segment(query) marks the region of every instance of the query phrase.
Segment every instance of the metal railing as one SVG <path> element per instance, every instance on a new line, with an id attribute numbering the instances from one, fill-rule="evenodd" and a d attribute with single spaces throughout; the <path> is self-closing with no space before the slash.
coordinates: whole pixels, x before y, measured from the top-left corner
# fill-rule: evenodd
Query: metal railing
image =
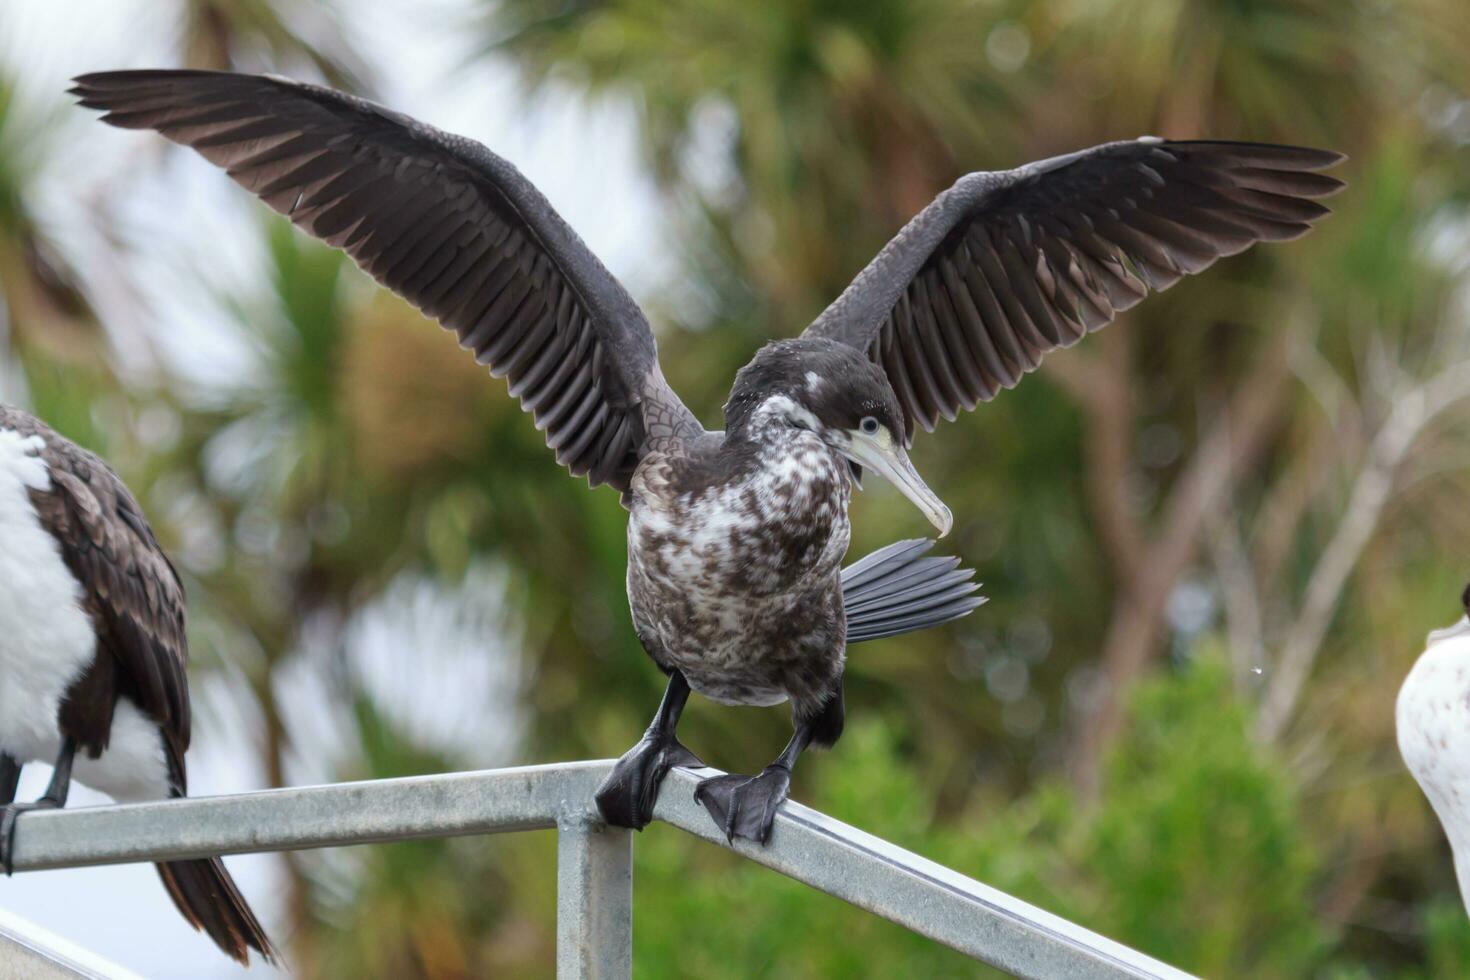
<path id="1" fill-rule="evenodd" d="M 80 977 L 90 980 L 143 980 L 137 975 L 99 957 L 64 938 L 56 935 L 0 908 L 0 980 L 75 980 Z"/>
<path id="2" fill-rule="evenodd" d="M 15 868 L 22 871 L 454 836 L 554 829 L 558 831 L 557 977 L 561 978 L 628 978 L 632 962 L 632 833 L 602 824 L 592 804 L 593 793 L 614 764 L 606 760 L 273 790 L 247 794 L 28 814 L 16 824 Z M 1040 978 L 1188 978 L 1187 974 L 953 871 L 794 802 L 781 807 L 769 844 L 728 843 L 693 797 L 694 786 L 714 771 L 673 769 L 663 784 L 654 817 L 1016 976 Z M 0 923 L 0 979 L 19 958 L 47 953 Z M 108 976 L 92 967 L 66 971 L 67 956 L 51 956 L 49 976 Z"/>

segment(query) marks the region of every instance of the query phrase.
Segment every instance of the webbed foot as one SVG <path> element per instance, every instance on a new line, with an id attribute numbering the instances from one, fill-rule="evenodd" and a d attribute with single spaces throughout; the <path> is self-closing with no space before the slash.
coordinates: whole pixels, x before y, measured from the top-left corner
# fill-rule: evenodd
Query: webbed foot
<path id="1" fill-rule="evenodd" d="M 643 739 L 621 757 L 612 772 L 595 794 L 596 803 L 604 821 L 611 825 L 640 830 L 651 821 L 659 787 L 670 766 L 702 768 L 704 763 L 672 735 L 646 734 Z"/>
<path id="2" fill-rule="evenodd" d="M 712 777 L 701 782 L 695 789 L 695 799 L 707 809 L 716 823 L 731 842 L 737 836 L 765 845 L 769 839 L 777 809 L 789 794 L 790 770 L 784 766 L 774 765 L 765 768 L 760 775 L 753 777 L 735 774 Z"/>
<path id="3" fill-rule="evenodd" d="M 26 812 L 37 810 L 60 809 L 62 804 L 50 798 L 44 797 L 34 802 L 10 803 L 0 807 L 0 868 L 7 877 L 13 874 L 14 837 L 19 815 Z"/>

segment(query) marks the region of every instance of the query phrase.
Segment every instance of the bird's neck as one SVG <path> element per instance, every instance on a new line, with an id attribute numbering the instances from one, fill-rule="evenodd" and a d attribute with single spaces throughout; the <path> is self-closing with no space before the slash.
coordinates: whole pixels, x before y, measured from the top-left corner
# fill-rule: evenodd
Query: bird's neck
<path id="1" fill-rule="evenodd" d="M 750 487 L 761 498 L 779 498 L 799 508 L 813 494 L 848 493 L 848 478 L 846 460 L 814 432 L 792 428 L 788 425 L 770 425 L 727 439 L 722 449 L 729 472 L 741 474 L 732 484 Z"/>
<path id="2" fill-rule="evenodd" d="M 790 456 L 818 453 L 835 456 L 834 452 L 815 432 L 793 428 L 788 423 L 753 419 L 750 423 L 737 430 L 728 432 L 721 448 L 721 454 L 730 459 L 756 459 L 768 462 Z"/>
<path id="3" fill-rule="evenodd" d="M 815 432 L 821 424 L 811 410 L 787 393 L 771 392 L 758 399 L 732 399 L 731 404 L 740 406 L 726 417 L 726 432 L 731 438 L 758 441 L 782 438 L 792 433 Z M 794 422 L 804 425 L 805 429 L 794 428 Z"/>

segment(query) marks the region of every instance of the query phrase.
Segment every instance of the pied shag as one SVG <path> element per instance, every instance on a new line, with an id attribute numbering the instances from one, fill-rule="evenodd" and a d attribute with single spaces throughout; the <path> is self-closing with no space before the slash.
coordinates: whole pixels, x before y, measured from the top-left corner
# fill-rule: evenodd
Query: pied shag
<path id="1" fill-rule="evenodd" d="M 0 405 L 0 870 L 11 873 L 15 833 L 24 812 L 64 807 L 72 777 L 124 803 L 185 796 L 187 788 L 185 754 L 190 741 L 191 713 L 186 671 L 185 598 L 182 584 L 132 494 L 105 461 L 72 443 L 26 412 Z M 245 964 L 252 948 L 269 961 L 275 957 L 267 936 L 219 858 L 161 862 L 156 869 L 179 912 L 233 958 Z M 44 761 L 55 765 L 48 788 L 37 802 L 14 802 L 22 765 Z"/>
<path id="2" fill-rule="evenodd" d="M 1456 875 L 1465 907 L 1470 915 L 1470 585 L 1461 594 L 1461 604 L 1466 613 L 1454 625 L 1430 632 L 1425 648 L 1402 685 L 1396 701 L 1395 724 L 1398 746 L 1405 763 L 1430 802 L 1443 827 L 1451 847 Z"/>

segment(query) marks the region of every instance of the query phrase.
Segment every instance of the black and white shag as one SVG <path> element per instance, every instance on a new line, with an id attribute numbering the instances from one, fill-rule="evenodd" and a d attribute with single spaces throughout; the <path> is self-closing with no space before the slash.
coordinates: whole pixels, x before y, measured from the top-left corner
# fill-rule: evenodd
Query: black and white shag
<path id="1" fill-rule="evenodd" d="M 185 752 L 191 739 L 184 592 L 178 577 L 131 493 L 104 461 L 63 438 L 30 414 L 0 405 L 0 866 L 9 874 L 16 821 L 27 810 L 64 806 L 72 777 L 125 803 L 184 796 L 187 790 Z M 274 955 L 269 940 L 219 858 L 160 863 L 156 868 L 175 905 L 191 925 L 206 932 L 224 953 L 244 964 L 252 948 L 269 961 Z M 55 764 L 45 796 L 32 803 L 14 803 L 21 766 L 35 761 Z"/>

